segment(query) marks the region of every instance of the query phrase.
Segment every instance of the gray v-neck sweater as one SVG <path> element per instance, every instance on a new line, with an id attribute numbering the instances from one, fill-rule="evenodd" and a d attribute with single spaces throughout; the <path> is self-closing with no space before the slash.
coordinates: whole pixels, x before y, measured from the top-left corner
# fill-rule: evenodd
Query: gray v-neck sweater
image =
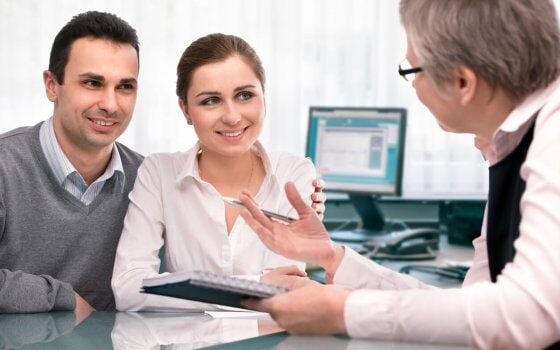
<path id="1" fill-rule="evenodd" d="M 18 128 L 0 136 L 0 312 L 36 312 L 56 310 L 70 310 L 74 308 L 74 290 L 97 310 L 114 310 L 115 306 L 110 284 L 116 248 L 122 230 L 124 217 L 129 203 L 128 196 L 135 181 L 137 169 L 142 161 L 142 156 L 117 142 L 117 148 L 121 157 L 125 174 L 124 191 L 117 186 L 115 176 L 107 180 L 102 190 L 91 204 L 85 205 L 58 184 L 48 164 L 40 145 L 38 126 Z"/>

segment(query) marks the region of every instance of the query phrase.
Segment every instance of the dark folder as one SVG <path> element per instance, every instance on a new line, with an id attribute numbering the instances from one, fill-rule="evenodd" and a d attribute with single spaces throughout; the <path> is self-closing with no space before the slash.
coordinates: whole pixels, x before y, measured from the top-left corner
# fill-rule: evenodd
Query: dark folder
<path id="1" fill-rule="evenodd" d="M 245 298 L 267 298 L 287 291 L 289 289 L 277 286 L 225 275 L 196 270 L 192 271 L 177 272 L 151 278 L 143 279 L 142 292 L 202 302 L 241 308 L 241 300 Z"/>

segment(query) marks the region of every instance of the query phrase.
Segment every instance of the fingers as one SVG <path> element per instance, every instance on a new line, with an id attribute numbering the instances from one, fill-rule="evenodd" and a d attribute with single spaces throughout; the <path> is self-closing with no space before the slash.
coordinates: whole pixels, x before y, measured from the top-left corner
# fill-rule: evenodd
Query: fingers
<path id="1" fill-rule="evenodd" d="M 326 194 L 322 192 L 314 192 L 311 196 L 312 201 L 318 203 L 324 203 L 326 200 Z"/>
<path id="2" fill-rule="evenodd" d="M 289 275 L 302 277 L 306 277 L 307 275 L 305 271 L 300 270 L 297 266 L 293 265 L 288 265 L 290 266 L 283 266 L 275 269 L 273 270 L 286 275 Z"/>
<path id="3" fill-rule="evenodd" d="M 311 195 L 312 203 L 312 207 L 321 219 L 322 221 L 326 208 L 324 203 L 326 202 L 326 194 L 322 192 L 325 185 L 325 182 L 321 179 L 316 179 L 312 182 L 315 187 L 315 192 Z"/>
<path id="4" fill-rule="evenodd" d="M 299 278 L 292 284 L 292 288 L 291 289 L 293 290 L 301 288 L 308 286 L 312 284 L 317 284 L 319 283 L 315 281 L 308 278 Z"/>
<path id="5" fill-rule="evenodd" d="M 288 182 L 285 186 L 285 190 L 287 197 L 289 201 L 297 212 L 300 218 L 305 214 L 309 214 L 310 212 L 314 212 L 314 210 L 304 202 L 299 193 L 293 182 Z"/>
<path id="6" fill-rule="evenodd" d="M 270 313 L 271 309 L 270 303 L 267 299 L 263 299 L 249 298 L 250 299 L 245 299 L 241 301 L 241 305 L 245 308 L 258 311 Z"/>
<path id="7" fill-rule="evenodd" d="M 267 217 L 262 212 L 258 207 L 254 199 L 251 194 L 247 191 L 242 191 L 242 193 L 239 198 L 239 199 L 247 208 L 249 212 L 252 216 L 254 218 L 253 223 L 259 223 L 259 225 L 267 229 L 271 230 L 272 228 L 273 222 Z M 258 230 L 250 224 L 251 227 L 256 231 Z M 242 215 L 244 219 L 248 219 L 246 217 Z M 243 211 L 240 212 L 243 213 Z"/>
<path id="8" fill-rule="evenodd" d="M 318 179 L 313 180 L 312 185 L 316 188 L 316 192 L 320 192 L 325 188 L 325 184 L 324 180 L 318 178 Z"/>
<path id="9" fill-rule="evenodd" d="M 261 210 L 257 207 L 256 203 L 250 193 L 243 191 L 240 197 L 240 201 L 247 207 L 247 210 L 241 210 L 240 215 L 259 237 L 264 244 L 270 249 L 273 249 L 273 234 L 272 230 L 273 226 L 273 222 L 263 214 Z"/>
<path id="10" fill-rule="evenodd" d="M 325 205 L 323 204 L 317 203 L 313 203 L 311 206 L 319 216 L 323 215 L 325 211 Z"/>
<path id="11" fill-rule="evenodd" d="M 242 190 L 242 194 L 243 194 L 249 197 L 251 201 L 252 200 L 255 204 L 256 206 L 257 204 L 255 198 L 253 196 L 250 191 L 246 190 Z"/>
<path id="12" fill-rule="evenodd" d="M 268 248 L 269 246 L 269 242 L 271 238 L 272 232 L 267 228 L 263 226 L 260 222 L 255 219 L 249 211 L 245 210 L 241 210 L 240 215 L 259 237 Z"/>

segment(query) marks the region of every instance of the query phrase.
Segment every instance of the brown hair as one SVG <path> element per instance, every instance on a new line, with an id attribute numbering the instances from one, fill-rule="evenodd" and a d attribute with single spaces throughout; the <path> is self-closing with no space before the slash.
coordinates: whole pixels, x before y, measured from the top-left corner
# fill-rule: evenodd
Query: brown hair
<path id="1" fill-rule="evenodd" d="M 245 41 L 237 36 L 215 33 L 199 38 L 188 46 L 183 53 L 179 61 L 177 68 L 176 95 L 186 104 L 186 96 L 194 71 L 198 68 L 205 65 L 222 61 L 232 56 L 239 55 L 252 69 L 259 80 L 264 91 L 265 81 L 265 73 L 260 59 L 252 47 Z"/>

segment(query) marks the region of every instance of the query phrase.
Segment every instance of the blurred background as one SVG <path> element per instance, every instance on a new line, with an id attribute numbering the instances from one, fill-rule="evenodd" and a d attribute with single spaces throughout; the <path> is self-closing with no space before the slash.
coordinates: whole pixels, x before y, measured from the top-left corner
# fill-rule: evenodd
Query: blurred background
<path id="1" fill-rule="evenodd" d="M 408 112 L 403 188 L 403 195 L 411 197 L 432 195 L 483 196 L 488 186 L 486 166 L 478 151 L 474 148 L 472 135 L 448 135 L 440 129 L 433 118 L 417 99 L 413 89 L 398 76 L 397 67 L 406 54 L 406 39 L 398 18 L 398 1 L 344 0 L 106 0 L 61 0 L 53 1 L 31 0 L 0 0 L 0 133 L 25 125 L 33 125 L 51 116 L 52 108 L 44 93 L 42 73 L 47 67 L 51 44 L 58 30 L 76 14 L 89 10 L 112 12 L 124 19 L 137 29 L 140 40 L 140 81 L 138 99 L 133 120 L 120 141 L 141 153 L 185 151 L 194 145 L 196 137 L 191 127 L 187 125 L 178 107 L 175 93 L 176 65 L 184 49 L 194 40 L 206 34 L 217 32 L 237 35 L 248 41 L 262 58 L 267 74 L 266 98 L 267 116 L 261 140 L 270 151 L 287 151 L 304 156 L 309 106 L 404 107 Z"/>

